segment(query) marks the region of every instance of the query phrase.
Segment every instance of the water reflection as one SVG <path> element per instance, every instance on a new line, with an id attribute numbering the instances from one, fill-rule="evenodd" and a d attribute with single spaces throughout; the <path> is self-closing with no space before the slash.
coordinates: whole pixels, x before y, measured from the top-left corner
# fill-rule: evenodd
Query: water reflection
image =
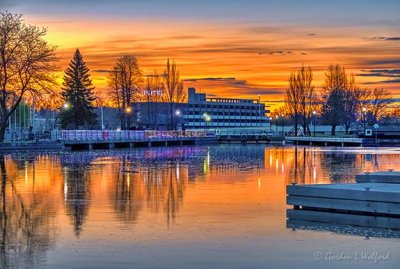
<path id="1" fill-rule="evenodd" d="M 9 157 L 0 156 L 1 181 L 0 218 L 0 232 L 1 236 L 0 255 L 1 264 L 2 268 L 27 268 L 35 265 L 43 261 L 47 250 L 54 246 L 56 237 L 55 220 L 55 216 L 59 202 L 52 190 L 59 188 L 58 184 L 50 181 L 56 175 L 57 171 L 49 170 L 49 177 L 37 178 L 36 171 L 36 166 L 46 165 L 50 166 L 54 163 L 54 158 L 38 156 L 37 158 L 14 161 Z M 23 177 L 22 181 L 16 180 Z"/>
<path id="2" fill-rule="evenodd" d="M 294 230 L 304 230 L 322 232 L 332 232 L 338 234 L 344 235 L 361 236 L 367 239 L 371 237 L 388 238 L 400 238 L 400 229 L 393 229 L 393 227 L 399 228 L 399 218 L 352 215 L 337 214 L 320 212 L 311 212 L 312 216 L 310 219 L 310 213 L 302 210 L 294 210 L 288 209 L 287 214 L 288 218 L 287 223 L 287 228 Z M 315 221 L 318 219 L 322 221 Z"/>
<path id="3" fill-rule="evenodd" d="M 81 166 L 77 166 L 73 165 L 75 166 L 63 167 L 63 180 L 65 205 L 67 209 L 68 215 L 70 216 L 74 231 L 76 236 L 79 236 L 90 205 L 90 176 L 89 169 L 85 165 Z"/>
<path id="4" fill-rule="evenodd" d="M 269 217 L 286 222 L 285 186 L 293 182 L 307 184 L 354 181 L 354 175 L 363 171 L 385 170 L 391 168 L 396 169 L 400 159 L 398 151 L 359 151 L 302 147 L 266 147 L 262 145 L 226 145 L 220 146 L 155 148 L 126 151 L 102 151 L 56 154 L 43 154 L 37 155 L 15 154 L 0 157 L 0 166 L 2 174 L 0 223 L 1 227 L 1 268 L 39 267 L 46 262 L 46 253 L 55 248 L 57 241 L 63 249 L 63 241 L 58 241 L 58 236 L 71 240 L 81 240 L 90 235 L 92 241 L 105 236 L 94 232 L 98 224 L 123 237 L 130 237 L 115 225 L 126 225 L 127 229 L 136 227 L 139 233 L 151 237 L 155 232 L 162 241 L 164 228 L 183 237 L 199 233 L 203 226 L 213 223 L 220 229 L 217 234 L 228 234 L 227 226 L 231 225 L 232 233 L 241 234 L 243 227 L 234 223 L 246 220 L 256 220 L 245 226 L 246 233 L 259 223 L 259 219 L 268 210 Z M 279 224 L 270 232 L 276 234 L 286 233 Z M 174 229 L 180 219 L 187 221 L 178 228 Z M 151 223 L 157 223 L 157 228 L 148 232 Z"/>

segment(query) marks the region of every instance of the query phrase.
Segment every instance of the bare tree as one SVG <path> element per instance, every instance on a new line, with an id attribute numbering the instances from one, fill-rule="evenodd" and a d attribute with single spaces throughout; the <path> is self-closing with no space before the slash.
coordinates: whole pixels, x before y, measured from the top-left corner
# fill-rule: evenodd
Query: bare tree
<path id="1" fill-rule="evenodd" d="M 16 109 L 23 98 L 43 95 L 52 92 L 55 84 L 53 73 L 57 68 L 55 64 L 56 59 L 55 52 L 56 47 L 48 43 L 44 38 L 47 33 L 47 29 L 25 24 L 20 14 L 13 14 L 6 12 L 0 14 L 0 116 L 0 141 L 3 141 L 8 120 L 10 116 Z"/>
<path id="2" fill-rule="evenodd" d="M 296 71 L 292 71 L 292 72 L 289 78 L 289 86 L 286 90 L 285 105 L 285 109 L 287 112 L 289 117 L 293 118 L 294 123 L 295 133 L 294 131 L 296 137 L 298 133 L 298 125 L 300 110 L 301 94 L 298 87 L 297 80 L 297 75 Z M 280 116 L 279 114 L 278 117 Z"/>
<path id="3" fill-rule="evenodd" d="M 312 71 L 310 67 L 306 68 L 303 67 L 298 71 L 297 78 L 297 82 L 300 93 L 301 91 L 300 113 L 301 117 L 300 119 L 303 130 L 305 134 L 310 134 L 309 125 L 311 122 L 313 116 L 312 112 L 316 109 L 317 103 L 316 96 L 313 84 L 312 83 L 313 79 L 313 75 Z"/>
<path id="4" fill-rule="evenodd" d="M 331 127 L 331 135 L 336 135 L 336 127 L 340 125 L 342 122 L 344 110 L 345 89 L 346 89 L 348 81 L 345 69 L 339 65 L 331 65 L 325 73 L 325 83 L 322 90 L 322 114 L 324 119 Z"/>
<path id="5" fill-rule="evenodd" d="M 391 101 L 391 96 L 390 92 L 382 88 L 375 88 L 375 89 L 371 91 L 371 96 L 369 101 L 368 110 L 370 111 L 372 118 L 370 124 L 377 122 L 377 121 L 383 117 Z"/>
<path id="6" fill-rule="evenodd" d="M 174 112 L 175 104 L 182 101 L 186 99 L 183 87 L 183 83 L 180 79 L 180 75 L 178 70 L 174 61 L 171 63 L 169 59 L 167 61 L 166 67 L 163 74 L 164 82 L 165 97 L 165 101 L 169 103 L 169 117 L 170 115 L 169 124 L 169 129 L 174 129 Z"/>
<path id="7" fill-rule="evenodd" d="M 132 110 L 131 105 L 134 101 L 138 99 L 140 94 L 140 89 L 142 82 L 142 71 L 141 71 L 137 60 L 134 56 L 128 55 L 124 55 L 119 58 L 113 68 L 110 72 L 108 77 L 109 81 L 110 91 L 111 97 L 114 103 L 114 105 L 118 107 L 121 124 L 121 129 L 129 129 L 131 125 Z"/>
<path id="8" fill-rule="evenodd" d="M 346 87 L 343 93 L 343 107 L 342 122 L 345 129 L 346 134 L 349 134 L 350 127 L 356 122 L 357 116 L 361 110 L 362 105 L 364 101 L 368 98 L 370 92 L 366 89 L 361 88 L 357 86 L 354 75 L 347 76 L 347 80 Z"/>
<path id="9" fill-rule="evenodd" d="M 290 117 L 294 120 L 295 132 L 296 137 L 298 133 L 298 126 L 300 120 L 304 133 L 307 133 L 309 124 L 310 124 L 312 117 L 312 113 L 317 103 L 313 83 L 312 85 L 313 77 L 312 71 L 310 67 L 306 68 L 303 66 L 299 71 L 293 70 L 289 78 L 289 86 L 286 90 L 286 109 Z"/>

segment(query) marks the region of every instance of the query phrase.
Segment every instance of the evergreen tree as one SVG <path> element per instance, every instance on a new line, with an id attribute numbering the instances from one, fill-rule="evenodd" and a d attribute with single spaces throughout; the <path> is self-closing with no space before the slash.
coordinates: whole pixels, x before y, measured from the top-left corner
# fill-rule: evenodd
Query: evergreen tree
<path id="1" fill-rule="evenodd" d="M 92 104 L 95 99 L 93 92 L 94 87 L 90 78 L 89 71 L 84 60 L 83 59 L 79 49 L 77 49 L 71 62 L 65 72 L 62 90 L 62 95 L 63 95 L 65 104 L 61 114 L 61 123 L 63 128 L 67 128 L 72 126 L 77 129 L 81 126 L 83 126 L 96 123 L 96 114 L 94 113 Z"/>

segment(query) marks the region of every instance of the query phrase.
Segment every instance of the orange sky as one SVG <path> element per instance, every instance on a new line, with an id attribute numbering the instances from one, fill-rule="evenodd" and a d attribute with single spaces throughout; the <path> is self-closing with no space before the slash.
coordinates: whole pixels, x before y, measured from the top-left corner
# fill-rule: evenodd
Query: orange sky
<path id="1" fill-rule="evenodd" d="M 315 72 L 315 86 L 320 87 L 323 82 L 323 71 L 330 64 L 343 64 L 351 73 L 363 75 L 357 77 L 357 81 L 367 87 L 384 87 L 392 91 L 395 96 L 399 95 L 400 72 L 398 20 L 394 11 L 397 7 L 396 1 L 384 1 L 380 4 L 363 0 L 364 6 L 347 4 L 340 0 L 335 7 L 309 0 L 300 7 L 292 7 L 287 3 L 280 4 L 275 1 L 268 1 L 269 7 L 262 1 L 253 1 L 250 5 L 241 0 L 230 5 L 224 0 L 216 1 L 215 7 L 207 0 L 202 4 L 184 5 L 177 0 L 170 3 L 174 11 L 163 12 L 161 2 L 156 0 L 138 4 L 120 0 L 111 5 L 111 1 L 101 1 L 94 7 L 75 1 L 62 1 L 55 3 L 45 0 L 38 1 L 36 6 L 21 0 L 17 0 L 14 5 L 8 3 L 12 11 L 24 13 L 26 22 L 48 27 L 48 41 L 59 46 L 57 52 L 60 58 L 60 67 L 64 70 L 75 49 L 79 48 L 92 72 L 92 77 L 98 92 L 106 89 L 106 73 L 97 71 L 110 69 L 121 54 L 131 54 L 136 56 L 145 74 L 151 73 L 153 69 L 162 70 L 167 58 L 175 59 L 187 86 L 194 86 L 207 94 L 230 97 L 245 97 L 256 98 L 260 93 L 262 101 L 274 101 L 273 106 L 283 100 L 283 93 L 291 70 L 302 65 L 311 66 Z M 316 7 L 306 10 L 303 6 L 312 4 Z"/>

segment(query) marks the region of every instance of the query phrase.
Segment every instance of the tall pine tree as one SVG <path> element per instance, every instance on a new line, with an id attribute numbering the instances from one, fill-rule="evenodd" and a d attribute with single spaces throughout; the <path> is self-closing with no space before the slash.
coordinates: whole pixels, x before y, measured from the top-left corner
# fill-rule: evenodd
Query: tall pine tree
<path id="1" fill-rule="evenodd" d="M 63 128 L 72 128 L 78 129 L 82 126 L 88 125 L 96 123 L 96 113 L 93 112 L 93 107 L 92 105 L 95 98 L 93 93 L 94 87 L 90 78 L 89 71 L 78 48 L 74 55 L 74 56 L 65 72 L 62 90 L 62 94 L 64 98 L 65 105 L 61 113 L 61 124 Z"/>

